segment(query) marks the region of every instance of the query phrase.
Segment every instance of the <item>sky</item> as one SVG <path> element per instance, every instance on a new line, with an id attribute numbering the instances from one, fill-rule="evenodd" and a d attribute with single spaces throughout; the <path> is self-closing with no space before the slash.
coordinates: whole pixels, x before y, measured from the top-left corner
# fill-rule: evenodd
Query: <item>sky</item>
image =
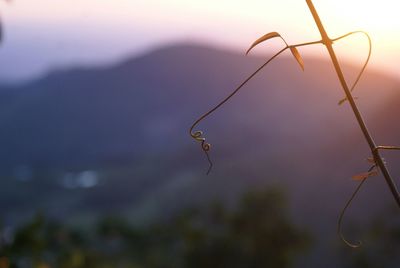
<path id="1" fill-rule="evenodd" d="M 277 31 L 290 43 L 296 43 L 319 40 L 320 37 L 305 0 L 217 0 L 120 0 L 116 1 L 104 0 L 14 0 L 10 3 L 1 2 L 0 7 L 5 35 L 0 51 L 0 81 L 20 81 L 34 78 L 54 69 L 58 69 L 79 65 L 87 66 L 111 64 L 127 58 L 142 54 L 165 45 L 186 42 L 194 42 L 233 49 L 243 53 L 255 39 L 268 32 Z M 363 0 L 314 0 L 315 5 L 330 36 L 335 37 L 354 30 L 366 30 L 373 38 L 373 54 L 370 66 L 400 77 L 397 66 L 400 61 L 400 19 L 398 15 L 400 4 L 398 0 L 367 1 Z M 341 58 L 361 65 L 367 54 L 367 40 L 360 36 L 339 42 L 336 47 Z M 270 53 L 283 44 L 278 41 L 273 40 L 257 48 L 256 53 L 263 55 Z M 322 57 L 327 57 L 325 50 L 320 46 L 299 49 L 301 53 L 306 55 L 310 54 Z"/>

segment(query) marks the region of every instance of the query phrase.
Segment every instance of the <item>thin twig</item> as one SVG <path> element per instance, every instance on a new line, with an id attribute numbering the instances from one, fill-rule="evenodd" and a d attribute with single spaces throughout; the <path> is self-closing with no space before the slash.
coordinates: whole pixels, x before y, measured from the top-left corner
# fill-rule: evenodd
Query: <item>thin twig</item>
<path id="1" fill-rule="evenodd" d="M 342 210 L 339 217 L 337 227 L 337 231 L 342 241 L 347 245 L 352 248 L 357 248 L 361 247 L 362 243 L 361 241 L 357 241 L 359 242 L 356 244 L 349 242 L 344 236 L 342 232 L 342 221 L 346 211 L 351 204 L 368 177 L 365 177 L 360 183 L 356 189 L 353 193 L 351 197 L 348 201 L 345 206 Z M 375 168 L 376 168 L 376 165 L 374 165 L 367 171 L 370 172 Z"/>
<path id="2" fill-rule="evenodd" d="M 311 0 L 305 0 L 310 10 L 321 35 L 323 42 L 327 49 L 329 53 L 332 62 L 334 66 L 340 82 L 352 109 L 361 130 L 370 148 L 375 160 L 377 165 L 381 171 L 391 192 L 394 199 L 400 208 L 400 195 L 396 185 L 380 154 L 378 150 L 376 150 L 377 147 L 372 137 L 356 104 L 349 88 L 347 84 L 335 52 L 332 45 L 333 41 L 329 37 L 313 4 Z"/>
<path id="3" fill-rule="evenodd" d="M 378 146 L 374 149 L 379 150 L 400 150 L 400 147 L 392 146 Z"/>
<path id="4" fill-rule="evenodd" d="M 209 168 L 206 175 L 208 175 L 212 169 L 213 163 L 210 158 L 209 153 L 212 144 L 207 143 L 202 131 L 193 131 L 196 126 L 207 117 L 218 109 L 228 101 L 242 89 L 248 82 L 264 68 L 273 60 L 285 51 L 291 47 L 298 47 L 316 44 L 322 44 L 322 40 L 304 43 L 301 43 L 289 46 L 283 38 L 282 39 L 286 45 L 284 48 L 279 51 L 269 59 L 255 71 L 249 76 L 230 94 L 226 97 L 213 108 L 198 118 L 192 125 L 189 130 L 189 133 L 192 138 L 201 143 L 201 149 L 205 152 L 207 159 L 209 163 Z"/>
<path id="5" fill-rule="evenodd" d="M 370 168 L 369 173 L 375 168 L 379 169 L 382 173 L 393 196 L 400 208 L 400 195 L 396 185 L 393 180 L 379 151 L 382 150 L 400 150 L 400 147 L 390 146 L 376 146 L 374 141 L 355 102 L 352 92 L 353 92 L 363 74 L 370 60 L 372 51 L 372 42 L 370 36 L 365 31 L 354 31 L 334 39 L 330 39 L 311 0 L 306 0 L 322 38 L 320 41 L 316 41 L 289 46 L 285 40 L 278 33 L 273 32 L 264 36 L 256 41 L 250 48 L 248 52 L 256 45 L 271 38 L 280 37 L 287 46 L 273 56 L 253 73 L 227 97 L 212 109 L 207 112 L 194 122 L 189 131 L 192 138 L 201 143 L 201 147 L 205 153 L 210 164 L 207 175 L 213 166 L 208 153 L 211 147 L 203 136 L 203 132 L 199 131 L 193 132 L 193 129 L 204 119 L 223 105 L 231 98 L 249 81 L 269 63 L 287 49 L 289 48 L 303 69 L 303 62 L 298 52 L 295 47 L 305 46 L 315 44 L 323 44 L 327 49 L 334 67 L 346 96 L 339 104 L 348 101 L 350 105 L 362 132 L 372 152 L 374 165 Z M 352 86 L 348 86 L 334 49 L 332 43 L 357 33 L 362 33 L 368 38 L 369 48 L 368 56 L 361 70 Z M 338 221 L 338 232 L 342 240 L 351 247 L 355 248 L 361 246 L 361 241 L 358 245 L 353 244 L 346 240 L 341 230 L 343 217 L 346 211 L 356 196 L 368 177 L 373 175 L 369 174 L 364 177 L 359 185 L 356 189 L 340 214 Z"/>
<path id="6" fill-rule="evenodd" d="M 286 47 L 282 49 L 270 58 L 246 79 L 230 94 L 219 103 L 213 108 L 198 118 L 192 125 L 189 130 L 190 136 L 196 140 L 196 141 L 201 142 L 201 148 L 205 153 L 207 157 L 209 164 L 209 168 L 207 174 L 211 171 L 213 164 L 208 153 L 211 147 L 210 143 L 206 143 L 206 139 L 203 136 L 203 132 L 199 131 L 193 132 L 193 129 L 203 120 L 223 105 L 230 99 L 240 91 L 243 87 L 245 85 L 257 74 L 267 65 L 273 60 L 287 49 L 290 47 L 286 45 Z"/>
<path id="7" fill-rule="evenodd" d="M 367 58 L 363 65 L 363 66 L 354 83 L 351 87 L 350 91 L 353 92 L 359 81 L 365 71 L 365 70 L 369 63 L 371 57 L 372 51 L 372 42 L 371 38 L 367 32 L 361 31 L 353 31 L 337 38 L 331 40 L 334 42 L 347 37 L 351 35 L 358 34 L 360 33 L 365 35 L 367 37 L 369 46 L 369 50 Z M 348 100 L 347 97 L 345 97 L 341 100 L 340 100 L 338 104 L 340 105 L 344 103 L 344 102 Z"/>

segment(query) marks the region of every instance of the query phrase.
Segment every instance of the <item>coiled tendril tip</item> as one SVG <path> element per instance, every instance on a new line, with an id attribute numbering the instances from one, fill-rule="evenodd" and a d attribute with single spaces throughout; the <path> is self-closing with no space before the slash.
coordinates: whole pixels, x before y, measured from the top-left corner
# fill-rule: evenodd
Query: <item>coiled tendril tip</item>
<path id="1" fill-rule="evenodd" d="M 201 144 L 201 147 L 207 158 L 209 165 L 209 167 L 206 173 L 207 175 L 210 173 L 213 166 L 213 164 L 210 157 L 208 152 L 211 150 L 211 144 L 206 142 L 206 140 L 203 136 L 203 132 L 202 131 L 198 131 L 192 132 L 192 128 L 190 132 L 191 137 Z"/>

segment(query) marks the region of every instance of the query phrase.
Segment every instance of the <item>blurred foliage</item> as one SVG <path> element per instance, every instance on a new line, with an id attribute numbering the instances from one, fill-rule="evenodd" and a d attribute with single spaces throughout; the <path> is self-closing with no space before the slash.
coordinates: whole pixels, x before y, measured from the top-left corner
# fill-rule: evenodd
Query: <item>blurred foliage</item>
<path id="1" fill-rule="evenodd" d="M 70 268 L 91 267 L 95 268 L 118 267 L 134 268 L 147 267 L 173 268 L 186 267 L 249 267 L 292 267 L 296 254 L 306 249 L 310 242 L 310 235 L 296 227 L 289 219 L 285 198 L 279 190 L 272 189 L 264 191 L 247 193 L 234 208 L 228 209 L 218 202 L 206 208 L 186 210 L 164 222 L 144 227 L 137 227 L 123 219 L 112 217 L 104 219 L 88 230 L 64 225 L 47 220 L 40 214 L 35 216 L 32 220 L 8 234 L 7 228 L 1 228 L 0 239 L 0 268 L 28 267 L 41 268 L 51 267 Z"/>
<path id="2" fill-rule="evenodd" d="M 384 267 L 399 267 L 400 259 L 400 222 L 398 216 L 398 208 L 394 206 L 394 208 L 382 211 L 379 215 L 375 216 L 370 222 L 358 227 L 357 233 L 361 234 L 363 238 L 363 246 L 355 250 L 349 250 L 345 248 L 340 249 L 341 257 L 345 263 L 345 267 L 381 268 Z"/>

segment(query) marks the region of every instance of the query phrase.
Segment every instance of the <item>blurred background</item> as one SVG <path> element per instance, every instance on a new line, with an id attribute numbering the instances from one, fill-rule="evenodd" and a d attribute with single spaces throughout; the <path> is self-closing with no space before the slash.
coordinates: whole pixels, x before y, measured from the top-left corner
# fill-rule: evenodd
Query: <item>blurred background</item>
<path id="1" fill-rule="evenodd" d="M 200 146 L 189 137 L 188 130 L 195 119 L 218 103 L 283 45 L 278 39 L 260 45 L 250 57 L 243 54 L 253 41 L 268 32 L 277 31 L 291 44 L 319 40 L 319 35 L 305 1 L 246 1 L 121 0 L 117 2 L 88 0 L 75 1 L 61 0 L 16 0 L 0 2 L 3 37 L 0 59 L 0 268 L 17 267 L 344 267 L 397 267 L 399 262 L 400 231 L 399 212 L 382 176 L 370 177 L 344 218 L 344 233 L 351 242 L 363 241 L 363 247 L 354 251 L 343 244 L 336 233 L 339 213 L 359 183 L 350 177 L 368 170 L 370 153 L 348 104 L 337 105 L 343 94 L 324 47 L 317 45 L 299 49 L 305 61 L 304 73 L 289 53 L 283 54 L 251 81 L 238 95 L 199 126 L 212 146 L 210 154 L 214 164 L 211 174 L 206 176 L 208 164 Z M 331 38 L 356 30 L 366 30 L 373 38 L 373 50 L 371 63 L 354 94 L 376 142 L 383 145 L 400 145 L 398 117 L 400 110 L 400 76 L 397 65 L 400 60 L 400 22 L 397 15 L 398 3 L 392 0 L 383 0 L 375 3 L 358 0 L 322 1 L 314 0 Z M 368 41 L 362 36 L 355 36 L 335 43 L 349 85 L 353 83 L 368 54 Z M 397 183 L 400 176 L 400 154 L 387 152 L 385 158 Z"/>

